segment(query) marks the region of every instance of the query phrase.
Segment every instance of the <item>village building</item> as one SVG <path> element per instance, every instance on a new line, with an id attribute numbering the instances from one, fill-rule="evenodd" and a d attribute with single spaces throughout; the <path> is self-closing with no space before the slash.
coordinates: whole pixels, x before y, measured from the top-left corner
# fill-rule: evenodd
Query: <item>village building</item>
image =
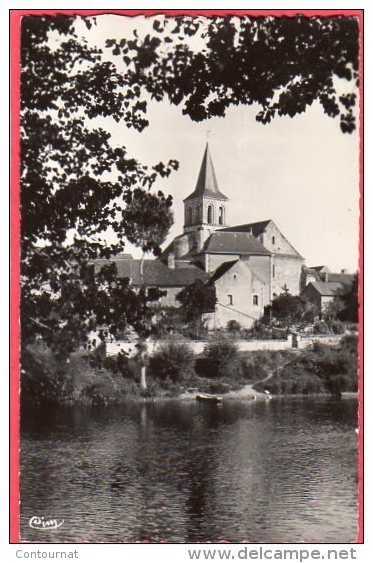
<path id="1" fill-rule="evenodd" d="M 339 282 L 327 282 L 317 281 L 308 283 L 302 294 L 311 302 L 315 305 L 317 310 L 320 315 L 322 315 L 328 307 L 329 304 L 342 292 L 346 290 L 346 284 Z"/>
<path id="2" fill-rule="evenodd" d="M 162 305 L 167 306 L 177 306 L 176 295 L 180 292 L 183 287 L 192 283 L 198 279 L 204 281 L 208 281 L 209 275 L 200 268 L 191 264 L 186 267 L 174 268 L 170 268 L 160 261 L 156 260 L 144 260 L 143 267 L 143 278 L 141 281 L 141 259 L 134 259 L 130 254 L 121 254 L 110 260 L 110 262 L 115 262 L 117 269 L 117 277 L 122 279 L 127 278 L 134 289 L 140 289 L 142 283 L 148 288 L 159 288 L 167 293 L 161 300 Z M 109 260 L 99 259 L 95 261 L 95 271 L 97 272 L 101 269 L 102 265 L 107 264 Z"/>
<path id="3" fill-rule="evenodd" d="M 315 303 L 321 312 L 335 294 L 334 290 L 351 281 L 353 276 L 345 273 L 332 274 L 326 266 L 305 267 L 303 258 L 280 230 L 272 219 L 263 220 L 229 227 L 229 198 L 219 188 L 208 144 L 206 145 L 195 188 L 184 200 L 184 221 L 183 232 L 172 240 L 157 259 L 143 260 L 143 280 L 140 279 L 140 260 L 135 260 L 129 255 L 115 256 L 119 277 L 128 277 L 133 288 L 139 288 L 142 282 L 147 288 L 158 287 L 167 293 L 161 300 L 161 305 L 179 307 L 176 297 L 182 288 L 198 280 L 215 285 L 217 301 L 214 312 L 203 314 L 207 325 L 211 329 L 225 327 L 229 321 L 235 320 L 243 327 L 249 328 L 264 314 L 264 310 L 274 298 L 283 293 L 298 295 L 302 293 Z M 95 261 L 98 268 L 101 261 Z"/>
<path id="4" fill-rule="evenodd" d="M 266 286 L 265 282 L 251 269 L 244 260 L 237 260 L 225 262 L 218 267 L 209 279 L 209 283 L 213 283 L 215 287 L 217 301 L 214 312 L 204 314 L 203 318 L 206 324 L 209 329 L 224 328 L 230 321 L 234 320 L 239 323 L 241 327 L 251 327 L 255 321 L 260 319 L 264 313 Z"/>
<path id="5" fill-rule="evenodd" d="M 263 315 L 264 307 L 270 304 L 273 298 L 285 291 L 298 295 L 301 290 L 301 276 L 304 259 L 290 243 L 271 219 L 235 226 L 229 226 L 229 198 L 219 188 L 208 144 L 204 153 L 195 189 L 184 201 L 184 226 L 183 233 L 175 238 L 167 247 L 158 259 L 169 267 L 180 268 L 195 265 L 210 275 L 210 283 L 214 283 L 217 296 L 217 303 L 213 319 L 208 314 L 209 326 L 217 327 L 225 326 L 229 320 L 235 320 L 243 326 L 251 327 L 255 321 Z"/>

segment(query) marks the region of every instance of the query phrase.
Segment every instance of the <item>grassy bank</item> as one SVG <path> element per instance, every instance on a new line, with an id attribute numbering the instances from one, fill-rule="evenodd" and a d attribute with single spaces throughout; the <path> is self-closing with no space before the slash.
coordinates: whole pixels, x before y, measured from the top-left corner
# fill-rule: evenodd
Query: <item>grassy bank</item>
<path id="1" fill-rule="evenodd" d="M 45 347 L 39 346 L 26 350 L 22 356 L 21 387 L 21 404 L 30 405 L 46 403 L 70 405 L 75 404 L 112 404 L 145 397 L 176 397 L 185 392 L 205 392 L 222 394 L 238 390 L 249 384 L 258 392 L 269 391 L 274 395 L 304 394 L 309 395 L 321 393 L 337 394 L 357 390 L 357 342 L 355 337 L 345 337 L 338 348 L 315 343 L 313 350 L 302 350 L 239 352 L 237 346 L 230 341 L 208 343 L 203 354 L 196 356 L 186 343 L 165 342 L 147 361 L 147 392 L 140 392 L 140 366 L 137 360 L 121 354 L 116 357 L 103 358 L 99 356 L 80 352 L 71 355 L 69 359 L 58 359 Z"/>
<path id="2" fill-rule="evenodd" d="M 355 337 L 345 337 L 338 347 L 324 345 L 315 343 L 313 349 L 296 352 L 288 351 L 278 355 L 274 354 L 271 358 L 261 352 L 258 358 L 264 371 L 268 372 L 267 379 L 254 383 L 254 388 L 258 391 L 268 390 L 274 395 L 282 395 L 301 394 L 308 395 L 324 393 L 339 395 L 343 392 L 356 392 L 358 388 L 357 359 L 357 341 Z"/>

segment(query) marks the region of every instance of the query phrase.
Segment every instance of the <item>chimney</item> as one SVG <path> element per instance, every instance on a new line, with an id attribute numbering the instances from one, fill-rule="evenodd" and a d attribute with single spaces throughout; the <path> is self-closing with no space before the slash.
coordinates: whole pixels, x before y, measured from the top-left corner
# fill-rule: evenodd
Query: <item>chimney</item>
<path id="1" fill-rule="evenodd" d="M 346 274 L 347 273 L 347 269 L 343 268 L 342 270 L 341 268 L 341 274 Z"/>
<path id="2" fill-rule="evenodd" d="M 167 264 L 168 268 L 173 269 L 175 269 L 175 256 L 173 252 L 171 251 L 168 256 L 167 260 Z"/>
<path id="3" fill-rule="evenodd" d="M 328 272 L 325 272 L 324 275 L 325 282 L 328 282 L 329 281 L 328 276 Z"/>

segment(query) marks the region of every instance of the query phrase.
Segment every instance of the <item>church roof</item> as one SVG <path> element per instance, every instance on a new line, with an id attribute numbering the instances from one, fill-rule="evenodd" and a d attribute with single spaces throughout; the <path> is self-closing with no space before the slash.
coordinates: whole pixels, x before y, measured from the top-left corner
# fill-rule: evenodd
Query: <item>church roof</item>
<path id="1" fill-rule="evenodd" d="M 195 190 L 183 200 L 186 201 L 199 197 L 206 196 L 214 199 L 225 200 L 229 199 L 219 190 L 215 173 L 214 168 L 209 150 L 208 144 L 207 142 Z"/>
<path id="2" fill-rule="evenodd" d="M 219 231 L 239 232 L 244 233 L 250 233 L 257 237 L 262 234 L 265 229 L 271 221 L 271 219 L 262 221 L 250 223 L 236 226 L 219 229 Z"/>
<path id="3" fill-rule="evenodd" d="M 271 255 L 271 253 L 252 235 L 248 233 L 215 231 L 208 239 L 205 245 L 204 252 L 211 253 L 234 254 L 243 255 L 241 254 L 252 255 Z"/>
<path id="4" fill-rule="evenodd" d="M 167 267 L 164 263 L 159 260 L 144 260 L 144 282 L 146 286 L 169 287 L 183 287 L 192 283 L 197 279 L 206 280 L 209 275 L 201 269 L 189 264 L 186 268 L 179 267 L 174 269 Z M 118 278 L 130 278 L 133 286 L 140 286 L 140 264 L 141 260 L 137 259 L 127 260 L 119 260 L 114 259 L 110 260 L 95 260 L 95 269 L 96 273 L 100 270 L 103 265 L 111 262 L 115 262 L 118 274 Z"/>

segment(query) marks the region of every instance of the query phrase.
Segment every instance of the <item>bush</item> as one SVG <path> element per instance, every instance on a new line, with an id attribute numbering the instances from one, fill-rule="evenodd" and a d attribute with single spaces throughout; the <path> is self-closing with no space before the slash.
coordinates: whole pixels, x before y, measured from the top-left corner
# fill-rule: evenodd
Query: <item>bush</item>
<path id="1" fill-rule="evenodd" d="M 208 344 L 205 348 L 202 356 L 197 361 L 196 366 L 197 372 L 201 375 L 211 377 L 220 377 L 232 375 L 238 371 L 239 363 L 238 345 L 230 341 L 216 341 Z"/>
<path id="2" fill-rule="evenodd" d="M 353 334 L 349 334 L 351 335 L 346 335 L 341 339 L 340 344 L 341 348 L 353 353 L 357 354 L 358 348 L 358 336 Z"/>
<path id="3" fill-rule="evenodd" d="M 124 378 L 133 379 L 139 379 L 139 368 L 136 361 L 133 359 L 128 357 L 128 355 L 121 350 L 116 356 L 110 356 L 106 357 L 103 361 L 103 367 L 109 370 L 114 374 L 122 375 Z"/>
<path id="4" fill-rule="evenodd" d="M 256 321 L 255 321 L 253 326 L 251 330 L 250 329 L 251 337 L 251 338 L 266 339 L 272 339 L 272 329 L 269 327 L 264 319 L 260 319 Z"/>
<path id="5" fill-rule="evenodd" d="M 129 395 L 134 397 L 138 392 L 138 383 L 134 381 L 129 381 L 119 375 L 117 358 L 105 358 L 108 368 L 92 366 L 92 355 L 78 351 L 71 354 L 67 361 L 58 360 L 49 349 L 28 349 L 23 352 L 21 362 L 22 369 L 21 374 L 21 397 L 22 407 L 31 407 L 37 404 L 58 404 L 63 405 L 82 404 L 91 405 L 119 403 Z"/>
<path id="6" fill-rule="evenodd" d="M 20 376 L 21 398 L 22 405 L 26 404 L 35 405 L 49 403 L 54 403 L 64 396 L 64 380 L 63 375 L 59 373 L 58 364 L 49 350 L 23 350 L 21 356 L 21 372 Z"/>
<path id="7" fill-rule="evenodd" d="M 169 306 L 165 306 L 155 310 L 156 317 L 156 321 L 151 330 L 153 335 L 157 338 L 167 338 L 171 334 L 183 334 L 183 329 L 184 327 L 181 318 L 181 313 L 178 308 Z"/>
<path id="8" fill-rule="evenodd" d="M 192 376 L 194 372 L 195 355 L 191 349 L 186 343 L 169 342 L 162 345 L 153 355 L 150 359 L 150 370 L 153 375 L 161 379 L 169 379 L 173 381 L 177 381 Z"/>
<path id="9" fill-rule="evenodd" d="M 228 332 L 238 332 L 241 330 L 241 326 L 239 322 L 233 319 L 227 323 L 227 327 L 226 327 Z"/>
<path id="10" fill-rule="evenodd" d="M 239 362 L 239 372 L 242 378 L 247 381 L 255 381 L 260 379 L 264 379 L 268 374 L 265 366 L 265 362 L 261 362 L 259 358 L 255 354 L 251 353 L 250 355 L 241 355 Z"/>
<path id="11" fill-rule="evenodd" d="M 337 320 L 335 320 L 330 323 L 330 327 L 333 333 L 339 335 L 339 334 L 343 334 L 345 331 L 344 325 L 341 321 Z"/>
<path id="12" fill-rule="evenodd" d="M 330 330 L 326 322 L 322 321 L 319 321 L 314 324 L 314 333 L 317 334 L 329 334 L 330 332 Z"/>

